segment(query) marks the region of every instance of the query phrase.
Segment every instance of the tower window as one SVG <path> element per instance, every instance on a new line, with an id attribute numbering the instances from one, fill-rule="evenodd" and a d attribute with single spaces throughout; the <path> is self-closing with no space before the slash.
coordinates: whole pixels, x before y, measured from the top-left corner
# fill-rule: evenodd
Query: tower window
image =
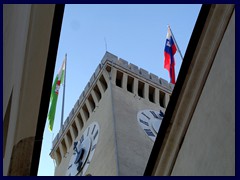
<path id="1" fill-rule="evenodd" d="M 80 131 L 82 129 L 84 124 L 83 121 L 82 117 L 80 113 L 78 113 L 77 118 L 78 121 L 80 126 Z"/>
<path id="2" fill-rule="evenodd" d="M 75 120 L 72 125 L 73 132 L 75 137 L 74 137 L 75 139 L 78 135 L 78 132 Z"/>
<path id="3" fill-rule="evenodd" d="M 119 71 L 117 71 L 116 84 L 118 87 L 122 87 L 122 85 L 123 73 Z"/>
<path id="4" fill-rule="evenodd" d="M 127 84 L 127 89 L 129 92 L 133 92 L 133 84 L 134 78 L 129 76 L 128 75 Z"/>
<path id="5" fill-rule="evenodd" d="M 151 86 L 149 86 L 149 101 L 150 101 L 154 103 L 155 103 L 154 99 L 155 95 L 155 88 L 154 88 Z"/>
<path id="6" fill-rule="evenodd" d="M 59 146 L 56 151 L 56 163 L 58 167 L 61 162 L 61 158 Z"/>
<path id="7" fill-rule="evenodd" d="M 65 141 L 65 139 L 63 139 L 61 143 L 62 145 L 63 154 L 64 156 L 67 152 L 67 149 Z"/>
<path id="8" fill-rule="evenodd" d="M 101 94 L 99 89 L 97 85 L 96 85 L 93 90 L 94 90 L 96 96 L 98 101 L 100 101 L 101 97 Z"/>
<path id="9" fill-rule="evenodd" d="M 159 93 L 159 102 L 161 107 L 166 107 L 164 105 L 165 93 L 161 91 Z"/>
<path id="10" fill-rule="evenodd" d="M 92 112 L 94 110 L 96 106 L 91 94 L 90 94 L 88 98 L 88 101 L 90 105 L 91 109 Z"/>
<path id="11" fill-rule="evenodd" d="M 102 74 L 99 80 L 102 86 L 104 91 L 107 89 L 107 84 L 105 79 L 103 75 Z"/>
<path id="12" fill-rule="evenodd" d="M 142 97 L 143 99 L 144 95 L 143 97 L 144 91 L 144 83 L 140 81 L 138 83 L 138 96 Z"/>
<path id="13" fill-rule="evenodd" d="M 86 104 L 84 104 L 82 108 L 83 110 L 84 115 L 87 121 L 87 119 L 88 119 L 90 115 L 88 110 L 86 106 Z"/>
<path id="14" fill-rule="evenodd" d="M 67 135 L 67 139 L 69 142 L 69 147 L 70 145 L 69 149 L 71 147 L 73 138 L 72 137 L 70 133 L 70 131 L 69 129 L 66 135 Z"/>

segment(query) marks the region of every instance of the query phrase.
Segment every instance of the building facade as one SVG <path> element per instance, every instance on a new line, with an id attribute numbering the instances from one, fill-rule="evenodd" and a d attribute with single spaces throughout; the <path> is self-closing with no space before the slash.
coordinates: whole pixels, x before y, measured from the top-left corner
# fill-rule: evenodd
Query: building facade
<path id="1" fill-rule="evenodd" d="M 144 171 L 163 116 L 171 95 L 173 85 L 151 73 L 150 74 L 145 70 L 138 67 L 108 52 L 107 51 L 101 62 L 74 106 L 68 117 L 65 121 L 64 125 L 53 141 L 53 148 L 50 154 L 52 158 L 56 161 L 55 175 L 100 175 L 104 176 L 133 175 L 143 175 Z"/>
<path id="2" fill-rule="evenodd" d="M 110 61 L 104 59 L 95 72 L 70 114 L 64 126 L 57 136 L 53 143 L 53 148 L 50 154 L 56 161 L 56 168 L 55 175 L 67 175 L 76 173 L 78 169 L 84 171 L 84 175 L 125 175 L 128 168 L 132 170 L 129 175 L 141 175 L 145 171 L 144 175 L 160 176 L 165 175 L 235 175 L 235 86 L 235 49 L 235 5 L 226 4 L 222 5 L 212 4 L 214 5 L 203 5 L 198 18 L 183 61 L 174 90 L 172 86 L 165 81 L 151 74 L 109 54 Z M 14 5 L 3 5 L 3 176 L 20 175 L 37 175 L 43 132 L 46 120 L 56 57 L 58 41 L 60 34 L 64 5 Z M 165 111 L 164 118 L 156 116 L 161 122 L 159 133 L 156 138 L 155 130 L 158 125 L 153 117 L 160 110 Z M 67 170 L 75 161 L 78 165 L 73 169 Z M 124 109 L 124 113 L 119 113 L 120 109 Z M 84 147 L 87 151 L 89 156 L 83 151 Z M 153 136 L 156 140 L 153 146 Z M 83 141 L 82 146 L 77 142 Z M 130 152 L 130 147 L 135 152 Z M 143 114 L 149 117 L 149 121 Z M 149 154 L 150 158 L 146 159 Z"/>
<path id="3" fill-rule="evenodd" d="M 47 113 L 56 57 L 59 38 L 61 29 L 61 25 L 64 9 L 64 5 L 10 4 L 4 4 L 3 7 L 3 176 L 30 175 L 37 175 L 38 165 Z"/>

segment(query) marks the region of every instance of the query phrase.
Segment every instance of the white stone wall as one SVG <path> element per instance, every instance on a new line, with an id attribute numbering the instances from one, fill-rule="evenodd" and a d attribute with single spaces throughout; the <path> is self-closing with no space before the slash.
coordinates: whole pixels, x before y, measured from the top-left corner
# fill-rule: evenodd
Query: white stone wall
<path id="1" fill-rule="evenodd" d="M 136 95 L 125 90 L 115 86 L 113 90 L 113 96 L 115 119 L 116 123 L 117 143 L 118 152 L 119 168 L 119 175 L 136 176 L 143 175 L 146 165 L 154 143 L 144 132 L 139 125 L 137 121 L 137 115 L 138 111 L 146 109 L 150 109 L 154 110 L 159 111 L 160 107 L 159 105 L 155 104 L 144 99 Z M 162 107 L 163 113 L 165 110 Z"/>
<path id="2" fill-rule="evenodd" d="M 3 127 L 4 131 L 3 162 L 3 175 L 29 175 L 31 166 L 33 147 L 36 134 L 37 124 L 40 106 L 41 96 L 47 58 L 49 50 L 49 45 L 52 27 L 55 5 L 5 4 L 3 6 Z"/>
<path id="3" fill-rule="evenodd" d="M 177 158 L 171 175 L 219 175 L 223 176 L 228 175 L 235 175 L 235 13 L 233 13 L 217 53 L 209 75 L 194 113 L 183 143 Z"/>
<path id="4" fill-rule="evenodd" d="M 110 110 L 111 108 L 111 104 L 110 89 L 108 88 L 99 102 L 97 107 L 94 112 L 92 112 L 89 118 L 80 132 L 78 136 L 74 141 L 79 141 L 82 134 L 88 125 L 94 121 L 98 121 L 100 129 L 99 133 L 99 137 L 95 152 L 92 159 L 87 171 L 86 170 L 86 174 L 97 175 L 102 176 L 100 175 L 112 176 L 117 174 L 116 160 L 115 147 L 115 139 L 113 130 L 112 113 Z M 73 142 L 68 151 L 70 153 L 66 154 L 66 158 L 63 158 L 60 164 L 55 171 L 55 175 L 59 176 L 63 175 L 64 176 L 68 167 L 71 156 L 73 152 Z"/>
<path id="5" fill-rule="evenodd" d="M 97 175 L 142 175 L 148 159 L 153 143 L 142 131 L 137 122 L 137 112 L 144 109 L 153 109 L 159 111 L 161 103 L 162 111 L 167 106 L 173 85 L 162 79 L 144 70 L 121 59 L 107 52 L 80 96 L 64 123 L 64 125 L 53 141 L 53 149 L 50 154 L 56 162 L 57 166 L 55 171 L 55 175 L 65 175 L 73 150 L 73 142 L 79 140 L 81 135 L 84 131 L 88 124 L 95 120 L 99 122 L 100 128 L 99 141 L 94 155 L 86 174 Z M 140 87 L 137 85 L 140 80 L 144 85 L 141 97 L 138 92 Z M 128 83 L 133 88 L 131 93 L 127 87 Z M 149 91 L 149 86 L 154 89 L 154 93 Z M 128 75 L 134 81 L 128 82 Z M 129 124 L 124 122 L 129 120 Z M 130 129 L 132 132 L 127 133 Z M 121 82 L 118 85 L 117 81 Z M 141 151 L 135 152 L 140 149 Z M 96 92 L 96 86 L 98 90 Z M 131 142 L 129 145 L 127 142 Z"/>

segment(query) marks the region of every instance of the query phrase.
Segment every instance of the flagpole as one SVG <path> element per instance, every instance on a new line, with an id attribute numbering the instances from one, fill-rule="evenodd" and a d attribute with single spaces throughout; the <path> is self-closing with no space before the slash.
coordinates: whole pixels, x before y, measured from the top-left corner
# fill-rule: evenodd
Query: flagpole
<path id="1" fill-rule="evenodd" d="M 60 129 L 61 130 L 63 126 L 63 122 L 64 112 L 64 106 L 65 102 L 64 104 L 65 98 L 65 90 L 66 80 L 66 76 L 67 62 L 67 54 L 65 54 L 65 68 L 64 77 L 63 92 L 62 108 L 61 120 Z"/>
<path id="2" fill-rule="evenodd" d="M 168 27 L 170 31 L 173 38 L 173 40 L 175 43 L 177 47 L 177 49 L 183 61 L 183 57 L 181 52 L 175 39 L 171 29 L 169 25 L 168 26 Z"/>

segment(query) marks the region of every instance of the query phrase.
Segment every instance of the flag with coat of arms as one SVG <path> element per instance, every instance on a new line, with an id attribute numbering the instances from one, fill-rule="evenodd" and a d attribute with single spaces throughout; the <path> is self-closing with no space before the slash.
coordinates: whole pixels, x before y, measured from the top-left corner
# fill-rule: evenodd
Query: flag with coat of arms
<path id="1" fill-rule="evenodd" d="M 164 68 L 168 70 L 169 72 L 170 78 L 170 82 L 173 84 L 175 84 L 175 63 L 174 54 L 176 53 L 177 49 L 177 48 L 174 42 L 171 32 L 170 27 L 168 27 L 167 35 L 166 40 L 164 52 Z"/>
<path id="2" fill-rule="evenodd" d="M 65 58 L 62 64 L 61 68 L 55 78 L 52 88 L 51 92 L 50 103 L 51 103 L 48 115 L 49 126 L 48 127 L 51 132 L 53 128 L 55 115 L 57 102 L 60 86 L 62 83 L 63 85 L 64 79 L 65 67 L 65 63 L 66 59 Z"/>

